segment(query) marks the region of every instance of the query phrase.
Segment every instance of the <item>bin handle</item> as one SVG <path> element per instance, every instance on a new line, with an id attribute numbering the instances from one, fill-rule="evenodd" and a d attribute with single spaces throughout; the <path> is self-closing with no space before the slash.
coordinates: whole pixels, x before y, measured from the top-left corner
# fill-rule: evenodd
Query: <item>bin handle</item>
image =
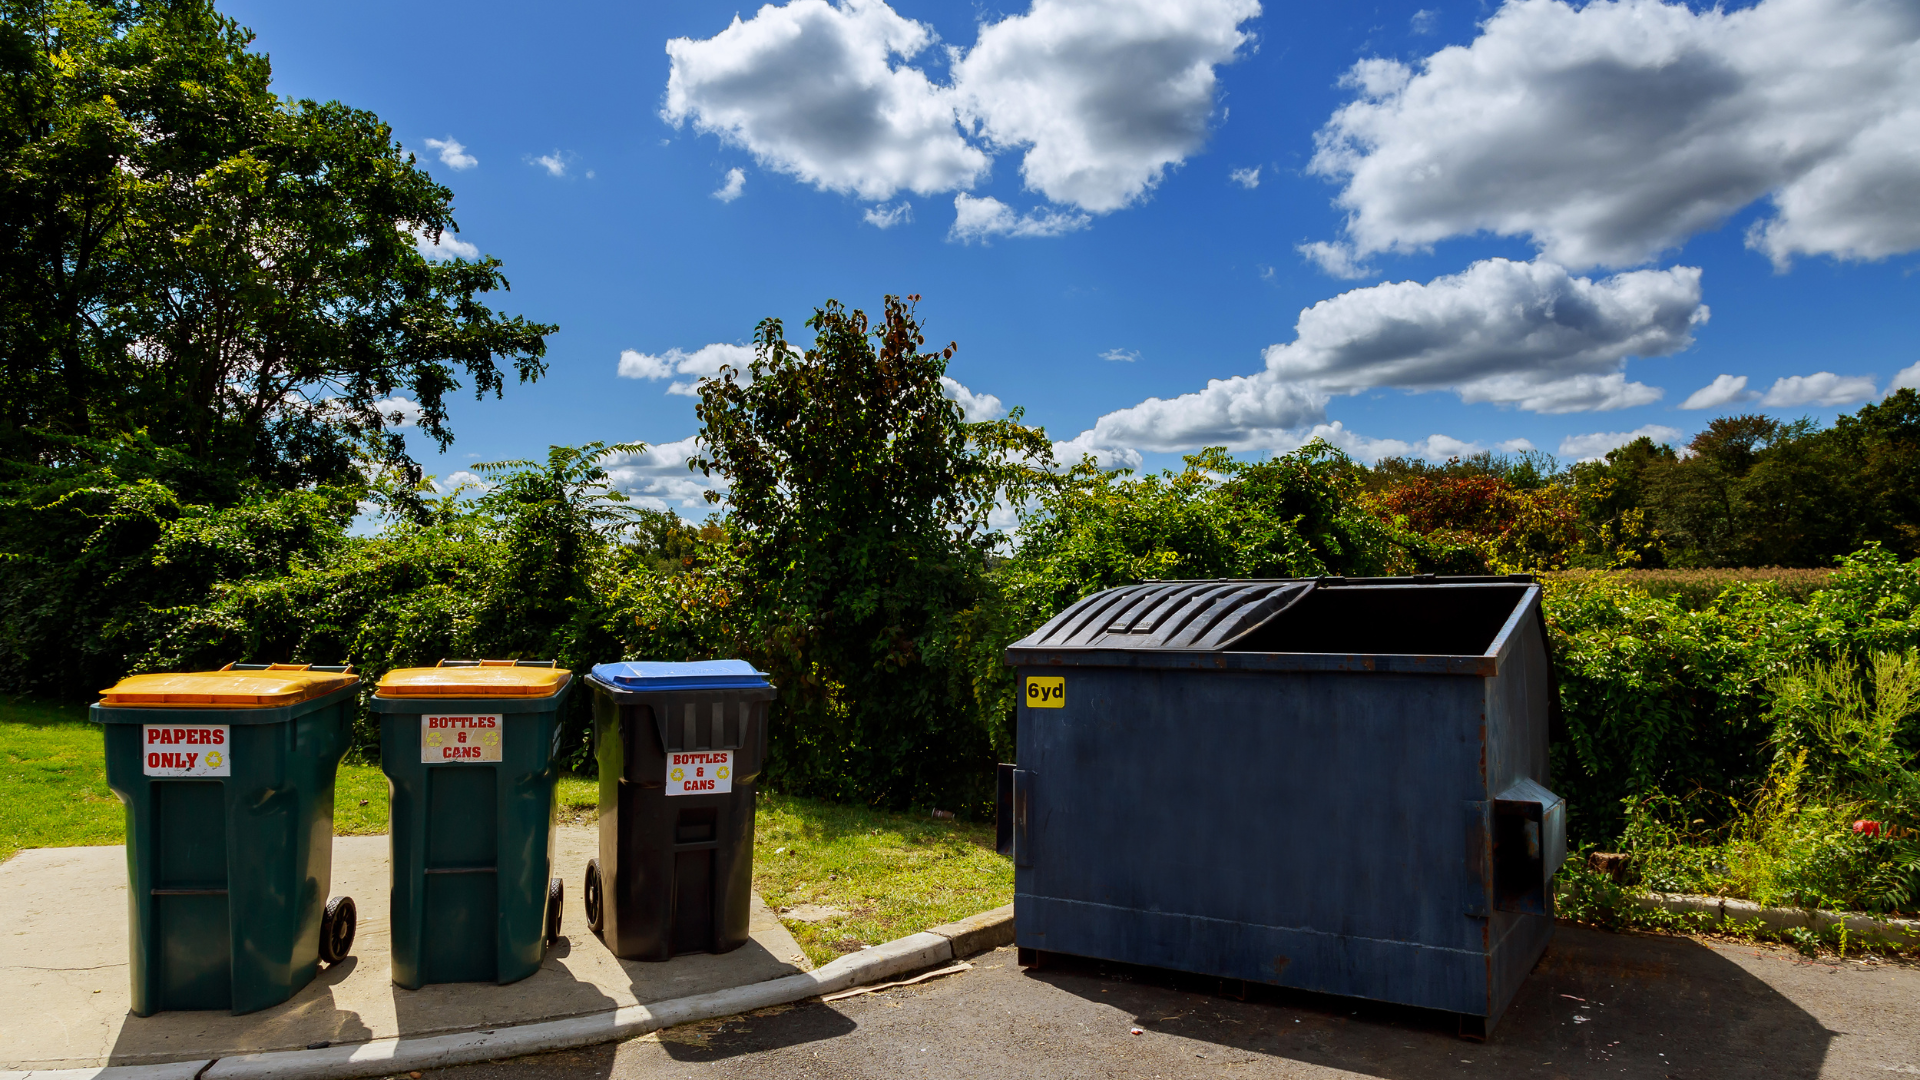
<path id="1" fill-rule="evenodd" d="M 265 663 L 234 661 L 227 664 L 217 670 L 226 671 L 313 671 L 343 674 L 353 674 L 352 664 L 327 665 L 279 663 Z"/>

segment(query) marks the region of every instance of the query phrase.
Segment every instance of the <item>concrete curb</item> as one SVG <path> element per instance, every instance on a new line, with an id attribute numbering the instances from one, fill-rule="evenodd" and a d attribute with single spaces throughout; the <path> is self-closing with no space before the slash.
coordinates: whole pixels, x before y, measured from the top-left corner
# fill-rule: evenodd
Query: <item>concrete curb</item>
<path id="1" fill-rule="evenodd" d="M 1630 897 L 1631 902 L 1640 909 L 1665 911 L 1677 914 L 1703 914 L 1714 926 L 1724 922 L 1747 923 L 1757 922 L 1765 929 L 1778 934 L 1795 928 L 1823 932 L 1837 925 L 1845 925 L 1850 938 L 1863 944 L 1920 945 L 1920 920 L 1882 919 L 1867 916 L 1796 908 L 1766 907 L 1742 900 L 1684 894 L 1654 893 Z"/>
<path id="2" fill-rule="evenodd" d="M 728 1016 L 823 995 L 939 965 L 1013 941 L 1012 905 L 845 956 L 813 971 L 741 987 L 555 1021 L 428 1037 L 404 1037 L 309 1050 L 282 1051 L 161 1065 L 0 1073 L 0 1080 L 264 1080 L 342 1080 L 458 1065 L 623 1040 L 680 1024 Z"/>

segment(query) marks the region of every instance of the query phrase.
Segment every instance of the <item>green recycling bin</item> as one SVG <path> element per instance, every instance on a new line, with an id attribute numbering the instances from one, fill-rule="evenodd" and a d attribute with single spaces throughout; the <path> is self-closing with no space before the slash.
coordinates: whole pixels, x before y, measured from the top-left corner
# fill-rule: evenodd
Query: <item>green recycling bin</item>
<path id="1" fill-rule="evenodd" d="M 435 668 L 394 669 L 381 680 L 371 704 L 381 716 L 382 767 L 390 783 L 392 981 L 406 989 L 447 982 L 514 982 L 538 971 L 547 946 L 558 940 L 564 889 L 552 872 L 560 711 L 571 688 L 571 673 L 547 661 L 444 661 Z"/>
<path id="2" fill-rule="evenodd" d="M 338 765 L 349 746 L 357 677 L 344 667 L 235 664 L 214 672 L 136 675 L 121 681 L 91 707 L 91 720 L 103 724 L 108 785 L 126 806 L 132 1012 L 143 1017 L 163 1010 L 226 1009 L 240 1015 L 283 1003 L 315 977 L 320 962 L 344 960 L 351 947 L 357 917 L 350 897 L 329 898 L 334 784 Z"/>

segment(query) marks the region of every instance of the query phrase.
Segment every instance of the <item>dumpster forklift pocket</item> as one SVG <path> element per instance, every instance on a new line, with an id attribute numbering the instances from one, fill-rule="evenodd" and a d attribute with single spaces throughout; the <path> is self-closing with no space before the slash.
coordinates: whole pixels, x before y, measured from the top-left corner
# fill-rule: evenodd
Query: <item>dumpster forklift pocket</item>
<path id="1" fill-rule="evenodd" d="M 1552 915 L 1550 880 L 1565 858 L 1564 800 L 1532 781 L 1523 779 L 1512 785 L 1493 801 L 1493 830 L 1495 905 L 1499 910 L 1540 915 Z"/>

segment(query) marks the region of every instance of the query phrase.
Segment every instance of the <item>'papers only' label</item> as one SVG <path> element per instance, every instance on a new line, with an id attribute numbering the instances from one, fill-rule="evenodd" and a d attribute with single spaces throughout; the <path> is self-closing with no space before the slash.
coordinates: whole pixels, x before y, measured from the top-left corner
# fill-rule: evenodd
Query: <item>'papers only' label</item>
<path id="1" fill-rule="evenodd" d="M 421 762 L 426 763 L 475 763 L 498 762 L 502 761 L 502 714 L 426 714 L 421 716 Z"/>
<path id="2" fill-rule="evenodd" d="M 680 795 L 730 793 L 733 772 L 732 751 L 705 751 L 701 752 L 669 752 L 667 764 L 665 794 L 671 796 Z"/>
<path id="3" fill-rule="evenodd" d="M 149 776 L 178 777 L 225 777 L 230 775 L 229 725 L 143 725 L 144 741 L 143 773 Z"/>

